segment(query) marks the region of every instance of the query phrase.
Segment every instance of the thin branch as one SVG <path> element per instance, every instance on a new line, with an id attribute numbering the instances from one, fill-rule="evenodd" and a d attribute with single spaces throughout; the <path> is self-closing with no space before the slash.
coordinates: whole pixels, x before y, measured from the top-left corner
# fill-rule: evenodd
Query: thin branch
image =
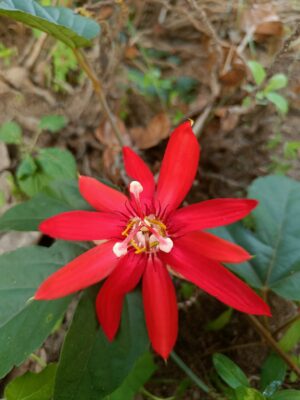
<path id="1" fill-rule="evenodd" d="M 298 376 L 300 379 L 300 369 L 297 364 L 293 361 L 287 353 L 282 350 L 276 341 L 271 335 L 267 329 L 261 324 L 257 318 L 251 315 L 246 315 L 246 316 L 248 320 L 255 329 L 261 336 L 261 337 L 265 339 L 267 343 L 285 362 Z"/>
<path id="2" fill-rule="evenodd" d="M 97 77 L 91 65 L 90 65 L 83 52 L 75 48 L 76 49 L 72 49 L 75 56 L 80 66 L 84 71 L 92 82 L 94 90 L 107 117 L 110 123 L 114 133 L 120 145 L 122 146 L 124 145 L 121 133 L 116 123 L 115 118 L 110 109 L 105 96 L 103 92 L 102 85 L 101 81 Z"/>
<path id="3" fill-rule="evenodd" d="M 274 336 L 277 336 L 280 332 L 284 331 L 289 328 L 292 324 L 300 319 L 300 313 L 298 314 L 287 321 L 282 325 L 276 329 L 273 333 Z"/>

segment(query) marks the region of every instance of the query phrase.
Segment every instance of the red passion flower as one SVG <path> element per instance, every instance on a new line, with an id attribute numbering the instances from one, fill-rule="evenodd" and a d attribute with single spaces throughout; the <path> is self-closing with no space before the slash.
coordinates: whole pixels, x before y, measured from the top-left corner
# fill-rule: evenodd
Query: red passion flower
<path id="1" fill-rule="evenodd" d="M 49 300 L 63 297 L 92 285 L 108 277 L 100 289 L 96 302 L 96 310 L 99 321 L 108 339 L 113 340 L 119 328 L 124 296 L 135 288 L 142 278 L 142 290 L 146 324 L 153 349 L 166 360 L 174 345 L 178 330 L 178 314 L 175 291 L 170 273 L 191 282 L 229 306 L 246 313 L 261 315 L 270 315 L 269 308 L 256 293 L 221 264 L 221 262 L 238 263 L 248 260 L 252 257 L 242 248 L 204 231 L 211 228 L 232 223 L 246 216 L 257 204 L 257 200 L 243 199 L 213 199 L 177 209 L 190 189 L 197 171 L 200 152 L 199 144 L 192 130 L 190 122 L 185 122 L 172 133 L 165 152 L 157 185 L 149 168 L 139 156 L 128 147 L 123 148 L 125 169 L 130 178 L 134 179 L 129 186 L 129 198 L 122 193 L 109 187 L 95 179 L 83 176 L 79 177 L 79 189 L 82 196 L 96 211 L 73 211 L 61 213 L 42 222 L 39 228 L 42 232 L 52 237 L 65 240 L 94 241 L 106 240 L 78 257 L 56 272 L 43 282 L 35 294 L 35 300 Z"/>

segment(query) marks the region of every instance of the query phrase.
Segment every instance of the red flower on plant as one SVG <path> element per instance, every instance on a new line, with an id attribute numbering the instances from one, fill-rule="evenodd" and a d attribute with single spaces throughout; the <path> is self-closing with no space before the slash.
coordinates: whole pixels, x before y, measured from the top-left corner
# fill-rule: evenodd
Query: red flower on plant
<path id="1" fill-rule="evenodd" d="M 96 301 L 96 310 L 99 321 L 108 339 L 113 340 L 119 328 L 124 296 L 136 287 L 141 279 L 146 323 L 153 349 L 166 360 L 175 343 L 178 329 L 178 314 L 175 290 L 169 272 L 193 283 L 229 306 L 246 313 L 261 315 L 270 315 L 270 309 L 255 292 L 223 266 L 220 262 L 240 263 L 252 257 L 242 248 L 204 231 L 207 229 L 232 223 L 246 216 L 257 204 L 257 200 L 241 199 L 214 199 L 177 209 L 192 185 L 198 166 L 200 151 L 199 145 L 191 127 L 190 121 L 178 126 L 171 136 L 164 157 L 157 185 L 150 170 L 141 158 L 128 147 L 123 148 L 125 168 L 130 178 L 134 179 L 129 186 L 130 197 L 128 198 L 122 193 L 107 186 L 93 178 L 81 176 L 79 180 L 80 193 L 84 198 L 96 211 L 72 211 L 59 214 L 48 219 L 41 223 L 40 230 L 51 237 L 68 240 L 107 241 L 93 248 L 72 261 L 45 280 L 35 294 L 35 300 L 49 300 L 63 297 L 92 285 L 108 277 L 101 288 Z"/>

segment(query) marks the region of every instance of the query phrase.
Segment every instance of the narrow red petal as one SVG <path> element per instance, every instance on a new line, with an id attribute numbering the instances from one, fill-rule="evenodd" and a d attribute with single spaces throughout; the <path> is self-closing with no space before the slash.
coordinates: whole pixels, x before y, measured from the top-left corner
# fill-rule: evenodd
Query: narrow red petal
<path id="1" fill-rule="evenodd" d="M 127 175 L 134 180 L 138 181 L 142 184 L 144 191 L 143 189 L 142 195 L 148 198 L 152 198 L 154 194 L 155 188 L 155 183 L 153 175 L 150 169 L 145 163 L 133 150 L 128 147 L 123 147 L 123 153 L 124 163 Z"/>
<path id="2" fill-rule="evenodd" d="M 160 204 L 169 211 L 171 211 L 179 206 L 190 189 L 196 174 L 199 161 L 200 149 L 197 139 L 194 134 L 191 127 L 191 123 L 188 121 L 179 126 L 171 135 L 169 140 L 163 160 L 159 177 L 157 191 L 157 199 Z"/>
<path id="3" fill-rule="evenodd" d="M 166 360 L 168 357 L 176 341 L 178 330 L 178 314 L 175 289 L 173 285 L 172 281 L 166 268 L 158 258 L 149 261 L 146 267 L 143 279 L 143 298 L 145 313 L 146 323 L 151 343 L 155 351 L 159 354 Z"/>
<path id="4" fill-rule="evenodd" d="M 242 281 L 218 262 L 208 259 L 202 256 L 197 247 L 191 244 L 191 242 L 183 237 L 177 240 L 171 254 L 161 253 L 161 257 L 165 263 L 169 264 L 179 275 L 198 286 L 205 291 L 231 307 L 246 313 L 260 315 L 271 315 L 268 305 L 251 289 Z"/>
<path id="5" fill-rule="evenodd" d="M 110 241 L 95 247 L 76 258 L 53 274 L 42 283 L 34 296 L 36 300 L 50 300 L 60 298 L 68 295 L 92 285 L 100 281 L 110 274 L 117 264 L 119 260 L 113 253 L 112 248 L 115 242 Z"/>
<path id="6" fill-rule="evenodd" d="M 107 279 L 100 290 L 96 302 L 96 309 L 99 322 L 104 332 L 109 340 L 112 341 L 116 334 L 120 324 L 124 296 L 136 287 L 141 277 L 145 266 L 145 258 L 139 255 L 135 255 L 134 253 L 130 253 L 121 259 L 121 260 L 117 267 Z"/>
<path id="7" fill-rule="evenodd" d="M 115 237 L 119 237 L 124 228 L 119 215 L 111 213 L 107 213 L 83 211 L 71 211 L 59 214 L 49 218 L 42 222 L 39 227 L 40 231 L 49 236 L 54 238 L 66 240 L 86 240 L 91 241 L 95 240 L 108 239 Z"/>
<path id="8" fill-rule="evenodd" d="M 240 263 L 248 260 L 252 257 L 248 252 L 241 247 L 233 243 L 229 242 L 214 235 L 206 232 L 194 232 L 186 235 L 184 237 L 187 242 L 188 240 L 191 247 L 195 246 L 200 254 L 208 258 L 224 262 L 233 263 Z"/>
<path id="9" fill-rule="evenodd" d="M 79 176 L 79 189 L 81 194 L 84 198 L 91 206 L 97 210 L 102 211 L 124 211 L 127 198 L 124 194 L 104 184 L 93 178 L 84 176 Z"/>
<path id="10" fill-rule="evenodd" d="M 217 199 L 209 200 L 187 206 L 176 211 L 172 217 L 172 225 L 182 234 L 194 231 L 230 224 L 243 218 L 249 214 L 258 204 L 257 200 L 247 199 L 234 199 L 227 198 L 223 199 Z"/>

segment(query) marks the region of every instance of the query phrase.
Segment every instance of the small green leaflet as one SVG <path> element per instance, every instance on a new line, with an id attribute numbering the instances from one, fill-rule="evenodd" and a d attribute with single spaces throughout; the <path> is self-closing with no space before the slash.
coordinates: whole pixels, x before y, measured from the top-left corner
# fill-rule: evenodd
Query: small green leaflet
<path id="1" fill-rule="evenodd" d="M 36 157 L 34 157 L 27 155 L 18 167 L 16 175 L 18 183 L 21 189 L 26 195 L 30 197 L 37 194 L 46 186 L 56 180 L 62 180 L 75 179 L 77 176 L 77 168 L 75 160 L 72 154 L 66 150 L 58 148 L 48 148 L 44 149 L 40 149 Z"/>
<path id="2" fill-rule="evenodd" d="M 216 370 L 219 375 L 227 384 L 229 386 L 233 389 L 235 389 L 241 386 L 249 387 L 249 383 L 247 378 L 243 371 L 229 358 L 221 354 L 217 353 L 213 355 L 213 363 Z"/>

